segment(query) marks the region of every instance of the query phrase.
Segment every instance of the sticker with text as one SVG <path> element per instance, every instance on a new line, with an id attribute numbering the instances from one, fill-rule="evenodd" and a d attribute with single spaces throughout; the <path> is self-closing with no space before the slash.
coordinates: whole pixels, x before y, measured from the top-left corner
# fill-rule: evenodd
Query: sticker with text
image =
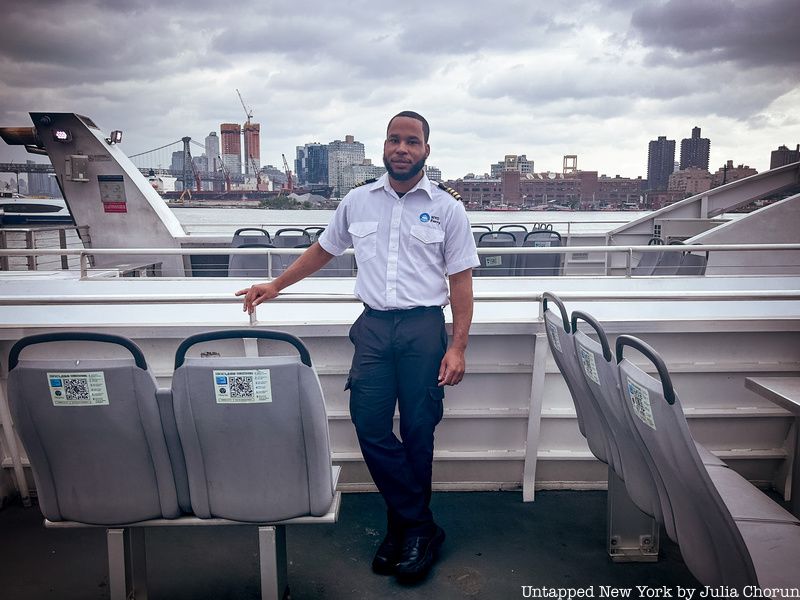
<path id="1" fill-rule="evenodd" d="M 270 369 L 256 369 L 254 370 L 243 370 L 213 371 L 216 403 L 223 404 L 272 403 Z"/>
<path id="2" fill-rule="evenodd" d="M 628 392 L 634 412 L 641 421 L 654 430 L 656 430 L 656 426 L 654 420 L 649 397 L 649 393 L 647 389 L 629 378 L 627 378 L 627 386 Z"/>
<path id="3" fill-rule="evenodd" d="M 600 385 L 599 377 L 594 354 L 582 346 L 578 345 L 579 357 L 586 377 L 598 385 Z"/>
<path id="4" fill-rule="evenodd" d="M 51 398 L 54 406 L 89 406 L 108 405 L 109 401 L 103 371 L 99 372 L 63 373 L 47 373 L 48 384 Z"/>

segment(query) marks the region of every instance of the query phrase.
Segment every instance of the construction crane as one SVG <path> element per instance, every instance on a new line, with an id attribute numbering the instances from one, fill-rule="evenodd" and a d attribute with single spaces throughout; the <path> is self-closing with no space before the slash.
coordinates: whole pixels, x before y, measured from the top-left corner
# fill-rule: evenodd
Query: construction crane
<path id="1" fill-rule="evenodd" d="M 245 143 L 245 161 L 248 162 L 253 171 L 253 173 L 256 177 L 257 183 L 257 189 L 261 189 L 262 182 L 259 170 L 253 157 L 249 155 L 249 149 Z M 247 107 L 240 92 L 237 87 L 236 91 L 246 115 L 247 120 L 244 127 L 244 134 L 246 139 L 248 129 L 251 124 L 251 122 L 253 111 Z"/>
<path id="2" fill-rule="evenodd" d="M 252 115 L 252 109 L 248 109 L 243 99 L 241 94 L 237 88 L 236 90 L 237 94 L 239 98 L 246 115 L 247 119 L 247 124 L 249 125 L 251 121 Z"/>
<path id="3" fill-rule="evenodd" d="M 217 155 L 217 159 L 219 160 L 220 171 L 222 171 L 225 183 L 225 192 L 231 192 L 231 181 L 230 172 L 220 155 Z"/>
<path id="4" fill-rule="evenodd" d="M 292 172 L 289 168 L 285 155 L 286 154 L 282 154 L 283 163 L 287 180 L 287 182 L 285 187 L 285 191 L 292 193 L 294 189 L 293 182 L 293 177 Z"/>

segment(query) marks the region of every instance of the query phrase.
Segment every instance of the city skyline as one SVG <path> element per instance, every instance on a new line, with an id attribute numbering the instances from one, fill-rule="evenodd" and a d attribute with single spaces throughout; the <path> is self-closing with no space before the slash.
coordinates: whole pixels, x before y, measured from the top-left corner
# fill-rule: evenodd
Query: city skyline
<path id="1" fill-rule="evenodd" d="M 90 116 L 105 131 L 124 130 L 122 150 L 133 155 L 188 135 L 200 142 L 221 123 L 247 121 L 235 90 L 240 89 L 260 126 L 261 164 L 282 165 L 281 154 L 293 157 L 296 146 L 315 141 L 325 143 L 350 133 L 364 143 L 366 155 L 379 162 L 387 119 L 402 109 L 418 110 L 431 122 L 431 161 L 448 177 L 483 173 L 504 154 L 527 155 L 539 171 L 561 171 L 563 155 L 578 155 L 578 168 L 631 177 L 646 176 L 648 142 L 662 136 L 680 141 L 696 125 L 712 140 L 709 168 L 714 171 L 729 160 L 766 171 L 772 149 L 800 142 L 800 41 L 793 28 L 800 10 L 796 0 L 590 1 L 563 6 L 516 1 L 468 8 L 450 1 L 430 5 L 411 1 L 398 10 L 359 0 L 349 10 L 316 0 L 294 7 L 273 2 L 224 6 L 204 0 L 178 0 L 165 8 L 149 0 L 102 3 L 88 0 L 33 4 L 12 0 L 5 3 L 0 48 L 0 126 L 28 126 L 28 110 L 72 111 Z M 0 161 L 25 159 L 30 155 L 0 143 Z"/>

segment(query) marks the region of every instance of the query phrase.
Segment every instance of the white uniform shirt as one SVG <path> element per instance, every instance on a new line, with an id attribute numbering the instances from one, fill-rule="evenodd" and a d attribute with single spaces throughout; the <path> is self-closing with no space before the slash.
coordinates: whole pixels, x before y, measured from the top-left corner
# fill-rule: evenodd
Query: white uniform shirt
<path id="1" fill-rule="evenodd" d="M 462 203 L 430 182 L 424 175 L 417 185 L 400 198 L 392 188 L 386 173 L 377 181 L 354 189 L 345 196 L 319 240 L 321 247 L 329 253 L 338 256 L 350 247 L 354 247 L 358 269 L 354 295 L 370 307 L 377 310 L 406 309 L 421 306 L 443 306 L 448 304 L 446 276 L 480 265 L 467 215 Z"/>

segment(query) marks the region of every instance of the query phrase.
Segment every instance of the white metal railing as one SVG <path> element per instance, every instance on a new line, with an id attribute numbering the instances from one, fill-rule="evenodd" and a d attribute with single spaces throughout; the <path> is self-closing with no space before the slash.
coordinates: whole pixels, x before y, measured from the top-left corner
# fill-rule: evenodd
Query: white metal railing
<path id="1" fill-rule="evenodd" d="M 765 244 L 726 244 L 591 246 L 512 247 L 481 247 L 477 249 L 479 255 L 494 254 L 498 253 L 519 255 L 536 254 L 560 254 L 587 253 L 626 254 L 626 276 L 631 276 L 633 253 L 666 252 L 723 252 L 746 251 L 750 252 L 763 251 L 800 251 L 800 243 L 767 243 Z M 203 255 L 207 256 L 241 254 L 264 255 L 301 255 L 306 248 L 241 248 L 217 247 L 211 248 L 97 248 L 90 249 L 48 248 L 31 249 L 27 248 L 13 249 L 0 249 L 0 259 L 12 256 L 38 256 L 55 255 L 64 257 L 71 256 L 79 256 L 81 277 L 88 277 L 91 257 L 105 255 L 128 256 L 145 255 L 178 256 Z M 353 249 L 347 249 L 344 254 L 354 254 Z M 271 277 L 272 258 L 267 276 Z"/>
<path id="2" fill-rule="evenodd" d="M 106 305 L 167 304 L 242 304 L 242 298 L 229 293 L 223 294 L 84 294 L 67 296 L 63 294 L 43 295 L 0 295 L 0 306 Z M 657 292 L 559 292 L 559 296 L 564 302 L 583 301 L 647 302 L 688 301 L 700 302 L 767 301 L 800 301 L 800 290 L 689 291 Z M 351 293 L 335 294 L 325 293 L 283 293 L 268 302 L 273 303 L 362 303 Z M 543 292 L 520 291 L 516 292 L 476 292 L 473 299 L 477 302 L 536 302 L 540 304 L 539 319 L 543 318 L 541 303 Z M 250 316 L 250 324 L 258 324 L 256 310 Z"/>

